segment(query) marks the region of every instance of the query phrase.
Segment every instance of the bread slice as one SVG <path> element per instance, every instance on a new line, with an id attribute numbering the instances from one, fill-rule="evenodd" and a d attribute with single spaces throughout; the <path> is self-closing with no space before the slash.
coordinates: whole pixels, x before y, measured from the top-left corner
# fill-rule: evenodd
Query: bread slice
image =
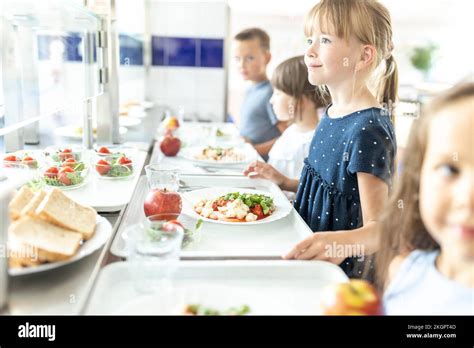
<path id="1" fill-rule="evenodd" d="M 85 207 L 72 200 L 60 190 L 54 187 L 41 202 L 35 212 L 38 217 L 46 221 L 69 230 L 71 230 L 82 234 L 84 239 L 87 240 L 93 236 L 96 224 L 96 211 L 89 207 Z"/>
<path id="2" fill-rule="evenodd" d="M 14 197 L 10 202 L 8 207 L 9 209 L 9 214 L 12 221 L 19 219 L 21 215 L 21 212 L 26 205 L 30 202 L 34 195 L 34 192 L 27 186 L 23 186 Z"/>
<path id="3" fill-rule="evenodd" d="M 39 259 L 37 249 L 19 242 L 14 236 L 14 235 L 10 233 L 8 243 L 8 252 L 9 268 L 19 268 L 37 266 L 43 262 Z"/>
<path id="4" fill-rule="evenodd" d="M 35 193 L 34 196 L 26 206 L 22 209 L 21 213 L 22 217 L 24 215 L 29 215 L 33 217 L 37 216 L 36 215 L 35 211 L 40 204 L 46 196 L 47 192 L 43 190 L 42 190 Z"/>
<path id="5" fill-rule="evenodd" d="M 51 224 L 40 219 L 36 219 L 29 216 L 24 216 L 12 223 L 9 228 L 9 234 L 20 243 L 32 248 L 37 254 L 37 258 L 41 261 L 54 262 L 68 259 L 76 254 L 82 240 L 82 235 Z"/>

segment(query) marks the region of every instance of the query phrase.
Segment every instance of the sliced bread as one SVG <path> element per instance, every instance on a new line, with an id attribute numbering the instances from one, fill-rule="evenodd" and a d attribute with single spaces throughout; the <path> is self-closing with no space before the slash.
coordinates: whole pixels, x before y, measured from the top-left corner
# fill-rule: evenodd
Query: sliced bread
<path id="1" fill-rule="evenodd" d="M 10 202 L 8 207 L 9 209 L 9 214 L 12 221 L 19 219 L 21 215 L 23 209 L 30 201 L 34 197 L 34 192 L 27 186 L 23 186 L 17 193 L 14 197 Z"/>
<path id="2" fill-rule="evenodd" d="M 42 190 L 35 193 L 34 196 L 26 206 L 22 209 L 21 214 L 22 215 L 29 215 L 33 217 L 37 216 L 36 215 L 35 211 L 40 204 L 46 196 L 47 192 L 43 190 Z"/>
<path id="3" fill-rule="evenodd" d="M 93 236 L 96 224 L 96 211 L 89 207 L 85 207 L 77 203 L 64 194 L 61 190 L 55 188 L 48 192 L 37 208 L 35 212 L 38 217 L 53 224 L 82 234 L 84 239 L 87 240 Z"/>
<path id="4" fill-rule="evenodd" d="M 41 261 L 53 262 L 58 261 L 65 260 L 76 254 L 82 240 L 82 234 L 70 231 L 42 220 L 33 218 L 29 216 L 24 216 L 12 223 L 9 228 L 9 234 L 20 243 L 26 246 L 33 248 L 37 254 L 37 258 Z"/>

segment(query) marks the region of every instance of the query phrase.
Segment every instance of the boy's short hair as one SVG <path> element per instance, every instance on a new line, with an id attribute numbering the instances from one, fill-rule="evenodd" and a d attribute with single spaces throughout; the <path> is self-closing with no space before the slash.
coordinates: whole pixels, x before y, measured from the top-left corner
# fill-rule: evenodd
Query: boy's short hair
<path id="1" fill-rule="evenodd" d="M 256 39 L 258 39 L 260 43 L 261 48 L 268 51 L 270 50 L 270 38 L 268 34 L 263 30 L 259 28 L 249 28 L 244 30 L 243 30 L 236 35 L 235 35 L 234 39 L 238 41 L 246 41 Z"/>

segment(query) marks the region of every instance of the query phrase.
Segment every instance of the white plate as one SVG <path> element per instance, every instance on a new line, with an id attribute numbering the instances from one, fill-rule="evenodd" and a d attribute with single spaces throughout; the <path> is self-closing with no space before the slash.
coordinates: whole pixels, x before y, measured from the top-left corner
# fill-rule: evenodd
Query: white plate
<path id="1" fill-rule="evenodd" d="M 198 164 L 206 165 L 219 166 L 240 165 L 248 163 L 256 160 L 257 156 L 256 152 L 251 148 L 246 147 L 240 148 L 234 148 L 235 152 L 244 155 L 243 159 L 239 161 L 222 161 L 204 160 L 198 159 L 195 157 L 202 153 L 206 146 L 197 146 L 195 147 L 191 147 L 185 148 L 180 151 L 179 156 L 183 158 L 194 162 Z"/>
<path id="2" fill-rule="evenodd" d="M 128 127 L 134 127 L 140 125 L 142 122 L 140 118 L 131 117 L 127 116 L 120 116 L 119 118 L 119 122 L 121 126 Z"/>
<path id="3" fill-rule="evenodd" d="M 78 139 L 82 139 L 82 133 L 77 132 L 77 128 L 81 126 L 65 126 L 63 127 L 59 127 L 54 130 L 55 134 L 66 138 Z M 128 129 L 122 126 L 119 129 L 120 136 L 121 135 L 125 135 L 128 131 Z M 94 135 L 94 138 L 96 138 L 96 135 Z"/>
<path id="4" fill-rule="evenodd" d="M 15 268 L 10 268 L 8 273 L 12 276 L 18 276 L 42 272 L 63 266 L 81 259 L 93 253 L 105 244 L 112 234 L 112 227 L 109 221 L 100 215 L 97 215 L 96 228 L 95 232 L 92 238 L 84 242 L 80 247 L 76 255 L 70 259 L 63 261 L 43 264 L 35 267 Z"/>
<path id="5" fill-rule="evenodd" d="M 183 198 L 183 213 L 197 219 L 201 218 L 205 221 L 222 224 L 233 225 L 253 225 L 269 223 L 286 217 L 292 211 L 292 206 L 285 196 L 273 196 L 276 208 L 273 214 L 263 219 L 251 222 L 231 222 L 211 219 L 203 217 L 194 211 L 193 207 L 200 199 L 215 199 L 220 196 L 233 192 L 234 192 L 270 195 L 268 192 L 256 190 L 240 188 L 235 188 L 215 187 L 213 188 L 208 188 L 187 192 L 182 194 Z"/>

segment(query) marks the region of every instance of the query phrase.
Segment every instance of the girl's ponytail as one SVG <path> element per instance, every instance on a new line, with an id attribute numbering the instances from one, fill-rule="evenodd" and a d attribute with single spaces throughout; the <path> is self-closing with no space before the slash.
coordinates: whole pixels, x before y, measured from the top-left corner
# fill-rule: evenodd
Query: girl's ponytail
<path id="1" fill-rule="evenodd" d="M 378 98 L 377 98 L 382 105 L 389 110 L 393 122 L 393 113 L 394 105 L 396 101 L 398 93 L 398 70 L 396 62 L 392 54 L 390 52 L 389 55 L 385 61 L 386 67 L 385 72 L 381 81 L 378 92 Z"/>

